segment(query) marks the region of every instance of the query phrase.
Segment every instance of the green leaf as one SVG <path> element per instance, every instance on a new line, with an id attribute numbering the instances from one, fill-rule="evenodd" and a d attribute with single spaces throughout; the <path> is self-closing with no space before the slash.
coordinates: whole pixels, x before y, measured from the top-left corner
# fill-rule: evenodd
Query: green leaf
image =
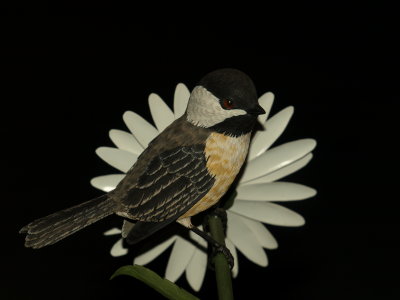
<path id="1" fill-rule="evenodd" d="M 151 270 L 145 267 L 137 265 L 128 265 L 119 268 L 111 277 L 110 280 L 120 275 L 126 275 L 131 276 L 145 283 L 155 290 L 157 291 L 167 298 L 173 300 L 198 300 L 200 299 L 183 289 L 178 286 L 172 282 L 166 279 L 161 278 L 160 276 Z"/>

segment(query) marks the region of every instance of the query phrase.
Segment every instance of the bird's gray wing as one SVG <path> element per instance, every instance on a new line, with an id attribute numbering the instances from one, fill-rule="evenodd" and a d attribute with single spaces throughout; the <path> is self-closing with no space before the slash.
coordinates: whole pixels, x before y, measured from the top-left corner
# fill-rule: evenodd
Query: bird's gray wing
<path id="1" fill-rule="evenodd" d="M 128 242 L 133 243 L 138 241 L 149 235 L 177 219 L 190 209 L 193 205 L 206 195 L 213 185 L 215 180 L 207 171 L 205 154 L 204 153 L 204 145 L 194 145 L 190 146 L 185 146 L 166 151 L 155 157 L 149 164 L 145 172 L 139 177 L 138 182 L 135 187 L 129 190 L 123 202 L 128 206 L 129 217 L 138 221 L 131 231 L 128 238 Z"/>
<path id="2" fill-rule="evenodd" d="M 213 185 L 215 180 L 208 172 L 206 165 L 206 158 L 204 152 L 204 145 L 198 144 L 199 145 L 184 146 L 165 151 L 154 158 L 148 165 L 146 169 L 139 178 L 135 187 L 129 190 L 124 201 L 128 206 L 129 216 L 136 220 L 148 222 L 162 222 L 166 220 L 175 219 L 182 215 L 198 201 L 207 194 Z"/>

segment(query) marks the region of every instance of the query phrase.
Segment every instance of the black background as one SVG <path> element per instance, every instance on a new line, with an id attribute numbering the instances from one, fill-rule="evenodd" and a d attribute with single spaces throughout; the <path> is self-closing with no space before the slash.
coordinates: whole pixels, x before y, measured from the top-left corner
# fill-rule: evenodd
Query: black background
<path id="1" fill-rule="evenodd" d="M 204 15 L 197 19 L 186 13 L 186 18 L 170 17 L 157 22 L 151 11 L 135 11 L 131 16 L 117 17 L 104 16 L 108 7 L 100 5 L 95 9 L 90 5 L 77 9 L 70 6 L 14 7 L 7 9 L 11 17 L 2 19 L 3 49 L 1 122 L 2 212 L 2 262 L 1 299 L 123 299 L 162 298 L 157 293 L 133 278 L 107 279 L 117 268 L 132 262 L 133 254 L 118 258 L 109 257 L 109 250 L 117 238 L 101 236 L 103 231 L 120 224 L 119 217 L 110 217 L 53 246 L 39 250 L 25 249 L 18 230 L 29 221 L 102 194 L 89 185 L 91 177 L 115 172 L 95 155 L 94 150 L 100 146 L 113 146 L 107 135 L 110 128 L 126 130 L 121 116 L 125 110 L 132 110 L 151 120 L 146 96 L 155 91 L 172 107 L 173 93 L 177 82 L 183 82 L 191 89 L 206 72 L 222 67 L 237 67 L 252 76 L 260 94 L 271 90 L 276 96 L 271 115 L 291 104 L 295 107 L 295 113 L 287 129 L 276 144 L 307 137 L 319 141 L 312 162 L 304 169 L 284 180 L 311 185 L 318 190 L 317 196 L 306 201 L 284 204 L 305 216 L 306 226 L 299 228 L 268 227 L 277 238 L 280 248 L 267 252 L 271 264 L 266 268 L 258 267 L 240 255 L 239 277 L 233 281 L 236 299 L 399 299 L 398 196 L 393 192 L 398 174 L 395 142 L 397 138 L 398 62 L 395 46 L 398 36 L 391 8 L 368 7 L 329 9 L 303 15 L 294 11 L 295 18 L 288 17 L 271 21 L 272 11 L 260 17 L 244 13 L 250 21 L 228 14 Z M 216 288 L 213 272 L 209 270 L 199 295 L 203 299 L 216 299 Z M 163 275 L 166 266 L 169 250 L 147 266 Z M 191 292 L 183 276 L 177 283 Z M 26 16 L 33 8 L 34 16 Z"/>

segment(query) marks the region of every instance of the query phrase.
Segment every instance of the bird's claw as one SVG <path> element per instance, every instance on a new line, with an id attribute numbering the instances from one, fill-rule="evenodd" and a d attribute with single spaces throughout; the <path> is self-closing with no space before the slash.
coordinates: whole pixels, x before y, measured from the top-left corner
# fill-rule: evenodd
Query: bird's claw
<path id="1" fill-rule="evenodd" d="M 217 253 L 222 253 L 225 257 L 231 270 L 233 269 L 234 265 L 234 259 L 230 251 L 227 247 L 223 245 L 219 245 L 214 247 L 214 256 L 213 254 L 214 258 Z"/>

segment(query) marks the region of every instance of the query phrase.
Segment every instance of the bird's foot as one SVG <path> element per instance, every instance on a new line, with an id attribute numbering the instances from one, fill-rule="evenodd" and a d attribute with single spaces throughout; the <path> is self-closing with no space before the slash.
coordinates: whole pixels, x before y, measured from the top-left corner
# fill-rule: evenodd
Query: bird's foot
<path id="1" fill-rule="evenodd" d="M 222 253 L 227 260 L 230 269 L 232 269 L 234 265 L 234 259 L 230 251 L 226 246 L 221 244 L 215 240 L 209 235 L 202 232 L 198 234 L 204 238 L 210 243 L 212 247 L 209 251 L 209 259 L 208 266 L 214 271 L 213 260 L 218 253 Z M 213 210 L 204 218 L 203 223 L 203 229 L 207 232 L 209 232 L 209 218 L 216 216 L 220 219 L 222 224 L 225 235 L 226 237 L 227 219 L 227 214 L 225 209 L 221 207 L 218 207 Z M 195 228 L 194 231 L 198 231 Z"/>
<path id="2" fill-rule="evenodd" d="M 233 269 L 234 265 L 234 259 L 230 251 L 226 246 L 222 245 L 218 244 L 220 245 L 215 245 L 213 248 L 213 253 L 212 257 L 215 258 L 215 257 L 218 253 L 222 253 L 225 257 L 231 270 Z"/>

